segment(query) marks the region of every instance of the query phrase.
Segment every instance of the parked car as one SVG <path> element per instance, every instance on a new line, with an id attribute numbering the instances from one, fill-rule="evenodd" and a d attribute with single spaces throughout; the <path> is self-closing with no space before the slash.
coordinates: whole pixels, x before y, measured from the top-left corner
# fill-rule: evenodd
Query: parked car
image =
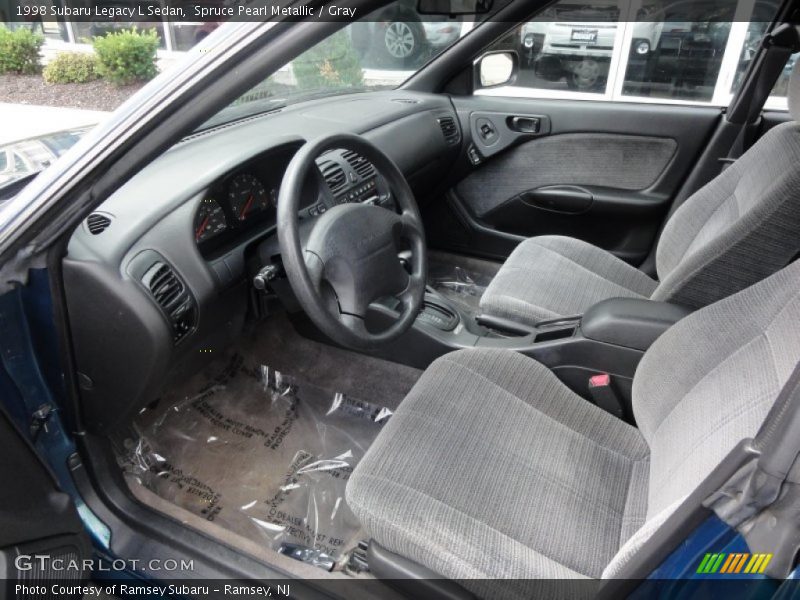
<path id="1" fill-rule="evenodd" d="M 633 26 L 629 64 L 643 72 L 660 71 L 660 77 L 677 78 L 690 87 L 703 85 L 716 76 L 730 29 L 733 5 L 707 1 L 680 0 L 664 4 L 654 2 L 639 10 Z M 527 64 L 535 69 L 537 75 L 547 80 L 557 80 L 564 77 L 570 88 L 581 91 L 595 91 L 603 89 L 607 76 L 614 45 L 619 30 L 620 10 L 618 3 L 605 0 L 594 0 L 589 3 L 560 3 L 544 11 L 536 20 L 524 24 L 520 31 L 520 46 L 522 55 Z M 590 20 L 594 13 L 598 20 Z"/>
<path id="2" fill-rule="evenodd" d="M 536 65 L 538 74 L 546 79 L 557 80 L 564 76 L 570 88 L 582 91 L 589 91 L 601 89 L 607 77 L 611 57 L 618 30 L 620 12 L 617 3 L 600 0 L 587 4 L 560 3 L 546 10 L 536 20 L 524 24 L 520 31 L 520 42 L 521 54 L 528 65 Z M 647 57 L 656 47 L 661 29 L 660 23 L 650 21 L 636 23 L 631 46 L 631 54 L 641 57 Z M 598 20 L 590 20 L 595 13 Z"/>
<path id="3" fill-rule="evenodd" d="M 75 144 L 91 128 L 81 127 L 22 140 L 0 147 L 0 186 L 4 186 L 14 181 L 37 173 L 48 167 L 60 156 Z"/>
<path id="4" fill-rule="evenodd" d="M 418 14 L 414 8 L 417 3 L 405 0 L 395 5 L 379 10 L 368 20 L 354 23 L 350 28 L 351 39 L 356 50 L 363 56 L 375 51 L 386 66 L 413 65 L 414 61 L 436 52 L 450 45 L 461 36 L 464 24 L 461 19 L 450 19 L 439 16 Z"/>

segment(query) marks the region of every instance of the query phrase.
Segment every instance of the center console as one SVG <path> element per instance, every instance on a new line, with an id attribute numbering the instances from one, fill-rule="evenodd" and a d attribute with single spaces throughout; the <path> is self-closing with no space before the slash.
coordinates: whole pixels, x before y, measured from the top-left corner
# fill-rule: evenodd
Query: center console
<path id="1" fill-rule="evenodd" d="M 459 348 L 504 348 L 520 352 L 546 365 L 569 387 L 579 395 L 591 399 L 589 379 L 599 374 L 608 374 L 621 408 L 617 414 L 632 422 L 631 393 L 633 376 L 644 353 L 657 338 L 675 323 L 690 313 L 689 309 L 674 304 L 627 298 L 615 298 L 603 301 L 591 307 L 585 314 L 540 322 L 531 327 L 496 318 L 463 314 L 458 307 L 430 288 L 426 292 L 424 307 L 414 326 L 399 340 L 377 352 L 385 358 L 423 369 L 441 355 Z M 371 310 L 368 322 L 370 328 L 386 327 L 396 313 L 393 306 L 377 305 Z"/>

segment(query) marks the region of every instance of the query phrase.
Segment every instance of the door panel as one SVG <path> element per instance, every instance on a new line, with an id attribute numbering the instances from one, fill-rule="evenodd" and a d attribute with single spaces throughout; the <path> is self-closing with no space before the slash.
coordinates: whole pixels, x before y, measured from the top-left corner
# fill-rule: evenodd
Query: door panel
<path id="1" fill-rule="evenodd" d="M 457 192 L 476 217 L 491 222 L 491 213 L 507 202 L 525 193 L 557 186 L 593 186 L 622 191 L 639 191 L 652 187 L 676 152 L 677 144 L 674 139 L 628 135 L 575 133 L 548 136 L 526 142 L 504 153 L 475 171 L 457 186 Z M 551 210 L 559 211 L 559 202 L 554 202 Z"/>
<path id="2" fill-rule="evenodd" d="M 428 220 L 432 245 L 503 259 L 525 237 L 553 234 L 576 237 L 604 248 L 637 265 L 648 255 L 668 207 L 722 113 L 718 108 L 672 106 L 594 101 L 548 100 L 475 96 L 453 98 L 465 135 L 466 161 L 473 163 L 464 177 L 453 187 L 446 203 L 439 203 Z"/>

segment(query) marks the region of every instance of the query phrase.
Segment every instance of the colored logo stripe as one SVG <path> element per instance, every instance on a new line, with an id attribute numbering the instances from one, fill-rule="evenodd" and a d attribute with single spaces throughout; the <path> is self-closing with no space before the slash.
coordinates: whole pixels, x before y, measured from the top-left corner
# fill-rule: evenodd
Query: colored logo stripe
<path id="1" fill-rule="evenodd" d="M 774 555 L 761 553 L 756 554 L 742 553 L 708 553 L 705 554 L 696 571 L 699 574 L 712 574 L 716 573 L 725 574 L 737 574 L 741 573 L 750 574 L 762 574 Z"/>

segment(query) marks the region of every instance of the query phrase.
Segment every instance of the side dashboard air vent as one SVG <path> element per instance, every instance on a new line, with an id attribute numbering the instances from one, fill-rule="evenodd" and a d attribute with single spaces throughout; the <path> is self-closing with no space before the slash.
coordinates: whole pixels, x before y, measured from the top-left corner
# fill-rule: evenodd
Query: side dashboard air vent
<path id="1" fill-rule="evenodd" d="M 448 145 L 456 145 L 460 140 L 460 134 L 454 118 L 452 117 L 442 117 L 437 120 Z"/>
<path id="2" fill-rule="evenodd" d="M 320 166 L 321 173 L 326 182 L 331 193 L 335 194 L 341 190 L 346 184 L 346 176 L 344 171 L 338 163 L 333 161 L 325 161 Z"/>
<path id="3" fill-rule="evenodd" d="M 172 326 L 174 343 L 178 342 L 194 328 L 196 319 L 194 300 L 191 294 L 170 265 L 163 262 L 156 262 L 147 270 L 142 278 L 142 283 L 149 291 L 152 297 L 161 308 Z"/>
<path id="4" fill-rule="evenodd" d="M 99 213 L 91 213 L 86 220 L 87 227 L 90 233 L 94 235 L 98 235 L 107 229 L 111 223 L 111 218 L 105 214 Z"/>
<path id="5" fill-rule="evenodd" d="M 343 153 L 343 156 L 354 170 L 362 179 L 366 179 L 375 175 L 375 167 L 365 158 L 353 151 L 349 150 Z"/>

